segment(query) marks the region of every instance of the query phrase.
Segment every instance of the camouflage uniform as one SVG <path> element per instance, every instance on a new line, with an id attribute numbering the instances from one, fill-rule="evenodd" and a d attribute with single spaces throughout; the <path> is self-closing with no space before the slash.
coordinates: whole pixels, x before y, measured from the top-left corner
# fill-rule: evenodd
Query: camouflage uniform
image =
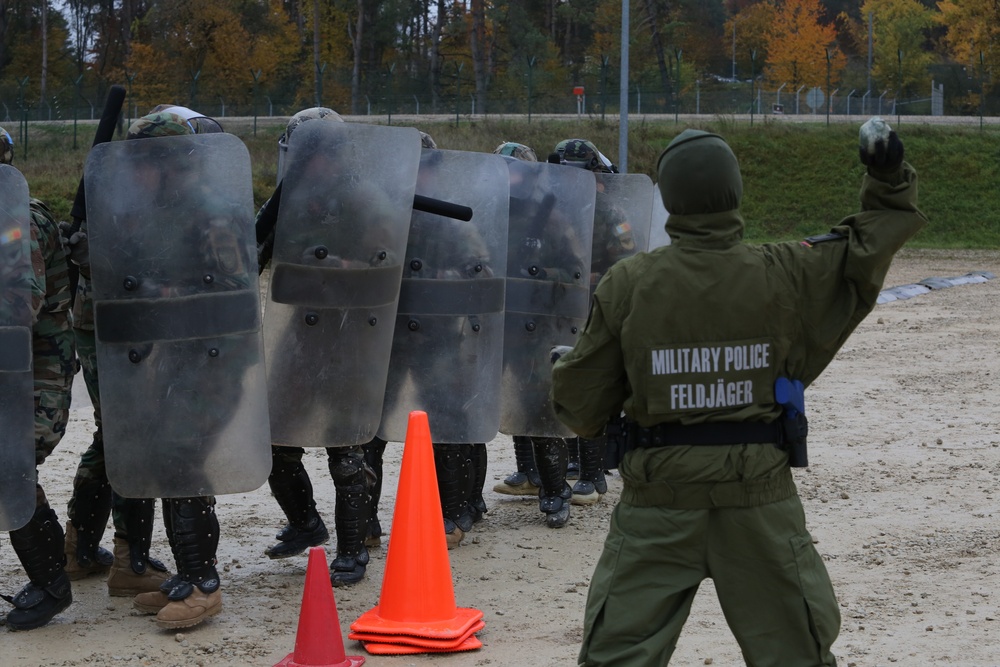
<path id="1" fill-rule="evenodd" d="M 33 277 L 31 285 L 33 377 L 35 457 L 36 470 L 50 455 L 65 433 L 70 408 L 72 379 L 77 369 L 71 323 L 68 265 L 57 225 L 46 206 L 38 200 L 32 198 L 29 203 L 30 219 L 30 248 Z M 65 572 L 64 535 L 55 511 L 51 508 L 41 485 L 36 481 L 35 490 L 36 500 L 34 513 L 26 525 L 10 532 L 11 543 L 29 578 L 29 583 L 11 600 L 15 608 L 7 615 L 7 623 L 13 629 L 32 629 L 46 624 L 58 613 L 68 607 L 72 600 L 70 581 Z M 9 163 L 13 156 L 13 142 L 5 130 L 0 127 L 0 162 Z"/>

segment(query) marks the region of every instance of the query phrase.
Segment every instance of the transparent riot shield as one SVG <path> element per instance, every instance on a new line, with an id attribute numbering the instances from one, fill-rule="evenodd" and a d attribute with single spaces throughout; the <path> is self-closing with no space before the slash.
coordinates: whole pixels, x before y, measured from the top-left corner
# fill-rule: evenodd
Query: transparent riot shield
<path id="1" fill-rule="evenodd" d="M 656 248 L 672 244 L 671 240 L 665 228 L 669 214 L 666 210 L 662 201 L 662 196 L 658 187 L 654 187 L 652 194 L 653 198 L 652 203 L 652 220 L 648 244 L 647 251 L 651 251 Z"/>
<path id="2" fill-rule="evenodd" d="M 504 275 L 507 254 L 508 176 L 506 161 L 498 155 L 431 149 L 422 151 L 416 193 L 469 207 L 474 211 L 470 222 L 418 211 L 412 213 L 379 437 L 389 441 L 404 441 L 410 410 L 427 411 L 435 443 L 489 442 L 499 429 L 503 338 Z"/>
<path id="3" fill-rule="evenodd" d="M 420 155 L 420 138 L 417 129 L 345 123 L 305 122 L 291 136 L 285 166 L 264 324 L 272 444 L 309 447 L 345 446 L 367 442 L 376 434 L 381 418 L 396 311 Z"/>
<path id="4" fill-rule="evenodd" d="M 216 133 L 114 142 L 94 146 L 84 166 L 101 404 L 109 480 L 118 493 L 127 497 L 186 497 L 246 492 L 262 486 L 270 471 L 269 435 L 249 153 L 242 142 L 231 134 Z"/>
<path id="5" fill-rule="evenodd" d="M 617 261 L 646 250 L 650 233 L 653 203 L 653 185 L 651 179 L 643 174 L 621 174 L 595 173 L 597 191 L 595 208 L 590 279 L 591 295 L 603 276 Z"/>
<path id="6" fill-rule="evenodd" d="M 545 163 L 534 163 L 508 159 L 510 191 L 503 369 L 500 432 L 512 435 L 567 437 L 574 435 L 556 418 L 550 404 L 551 373 L 550 350 L 553 345 L 573 345 L 586 320 L 589 309 L 590 262 L 596 190 L 594 174 L 588 171 Z"/>
<path id="7" fill-rule="evenodd" d="M 33 275 L 30 253 L 30 222 L 28 186 L 20 171 L 8 165 L 0 165 L 0 531 L 16 530 L 26 524 L 33 514 L 35 506 L 34 412 L 33 403 L 31 282 Z"/>

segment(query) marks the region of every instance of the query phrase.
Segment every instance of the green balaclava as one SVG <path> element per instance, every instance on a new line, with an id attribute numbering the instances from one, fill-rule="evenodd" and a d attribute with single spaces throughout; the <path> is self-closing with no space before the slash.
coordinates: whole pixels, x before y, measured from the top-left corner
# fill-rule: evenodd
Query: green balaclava
<path id="1" fill-rule="evenodd" d="M 658 184 L 665 209 L 672 215 L 692 215 L 717 213 L 739 209 L 742 196 L 742 179 L 737 159 L 729 146 L 721 136 L 703 131 L 689 129 L 676 136 L 659 157 L 657 166 Z"/>

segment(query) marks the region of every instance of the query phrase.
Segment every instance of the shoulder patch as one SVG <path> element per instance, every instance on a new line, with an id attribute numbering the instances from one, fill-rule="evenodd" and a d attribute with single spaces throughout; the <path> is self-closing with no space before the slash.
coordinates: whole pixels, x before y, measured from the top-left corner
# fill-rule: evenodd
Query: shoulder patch
<path id="1" fill-rule="evenodd" d="M 817 244 L 832 241 L 846 239 L 848 235 L 838 232 L 830 232 L 825 234 L 810 236 L 800 242 L 800 244 L 807 247 L 811 247 Z"/>

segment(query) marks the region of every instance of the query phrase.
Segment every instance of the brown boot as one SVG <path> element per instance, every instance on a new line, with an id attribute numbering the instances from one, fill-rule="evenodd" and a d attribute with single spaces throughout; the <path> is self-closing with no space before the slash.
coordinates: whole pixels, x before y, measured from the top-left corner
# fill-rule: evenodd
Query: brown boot
<path id="1" fill-rule="evenodd" d="M 112 563 L 111 553 L 98 545 L 93 554 L 81 560 L 78 556 L 78 533 L 71 521 L 67 521 L 65 533 L 65 546 L 64 551 L 66 558 L 65 570 L 69 579 L 75 581 L 91 575 L 102 575 L 108 572 Z"/>
<path id="2" fill-rule="evenodd" d="M 217 589 L 210 593 L 203 593 L 198 586 L 193 586 L 193 592 L 182 600 L 169 601 L 156 615 L 156 623 L 160 628 L 169 629 L 177 629 L 191 627 L 196 625 L 221 611 L 222 603 L 221 589 Z"/>
<path id="3" fill-rule="evenodd" d="M 142 593 L 135 596 L 133 600 L 133 608 L 141 612 L 148 614 L 156 614 L 170 602 L 166 593 L 160 590 Z"/>
<path id="4" fill-rule="evenodd" d="M 139 561 L 137 567 L 133 567 L 130 548 L 128 543 L 125 539 L 114 537 L 114 560 L 107 582 L 109 595 L 119 597 L 132 597 L 145 593 L 159 593 L 161 585 L 171 576 L 160 563 L 151 559 L 144 561 Z"/>

